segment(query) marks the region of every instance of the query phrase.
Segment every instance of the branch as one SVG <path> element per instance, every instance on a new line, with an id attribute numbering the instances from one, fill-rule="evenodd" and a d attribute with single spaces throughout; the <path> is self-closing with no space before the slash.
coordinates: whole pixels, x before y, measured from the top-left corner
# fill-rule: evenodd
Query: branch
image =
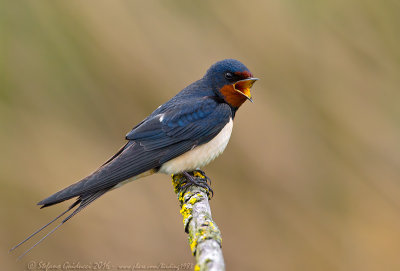
<path id="1" fill-rule="evenodd" d="M 202 270 L 225 270 L 225 265 L 222 253 L 221 244 L 221 233 L 216 224 L 212 219 L 210 207 L 208 202 L 209 196 L 209 191 L 198 186 L 193 185 L 182 191 L 182 185 L 186 183 L 186 178 L 181 174 L 172 175 L 172 182 L 180 203 L 181 209 L 180 213 L 182 214 L 185 232 L 189 234 L 189 242 L 192 252 L 196 257 L 196 262 L 195 271 Z M 196 171 L 193 176 L 204 179 L 206 178 Z"/>

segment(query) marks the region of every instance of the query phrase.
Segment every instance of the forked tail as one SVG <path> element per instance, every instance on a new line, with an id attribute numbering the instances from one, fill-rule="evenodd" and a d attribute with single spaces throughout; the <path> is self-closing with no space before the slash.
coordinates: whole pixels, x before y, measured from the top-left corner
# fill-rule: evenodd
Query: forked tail
<path id="1" fill-rule="evenodd" d="M 17 258 L 20 259 L 48 237 L 53 233 L 62 225 L 75 215 L 86 207 L 95 200 L 101 196 L 110 189 L 104 189 L 91 194 L 79 196 L 79 197 L 70 207 L 48 223 L 43 226 L 34 232 L 24 240 L 16 245 L 10 249 L 10 252 L 21 246 L 23 244 L 39 233 L 54 222 L 72 210 L 74 211 L 65 218 L 54 228 L 46 234 L 38 241 L 32 246 Z M 75 207 L 79 204 L 79 205 L 76 209 Z"/>

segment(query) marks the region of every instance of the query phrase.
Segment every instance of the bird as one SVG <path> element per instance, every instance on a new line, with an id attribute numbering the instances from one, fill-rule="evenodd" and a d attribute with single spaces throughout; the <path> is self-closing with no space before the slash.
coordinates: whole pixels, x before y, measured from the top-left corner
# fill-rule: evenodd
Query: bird
<path id="1" fill-rule="evenodd" d="M 197 171 L 205 175 L 201 169 L 212 161 L 222 153 L 226 147 L 230 138 L 236 113 L 240 106 L 247 100 L 253 102 L 250 89 L 257 80 L 245 65 L 236 59 L 225 59 L 215 63 L 208 69 L 203 77 L 187 86 L 167 102 L 160 106 L 147 117 L 126 134 L 126 144 L 94 172 L 81 180 L 36 203 L 43 208 L 76 198 L 75 202 L 66 210 L 11 249 L 11 251 L 22 245 L 55 221 L 70 212 L 60 223 L 20 256 L 22 257 L 79 212 L 104 194 L 129 182 L 155 173 L 176 174 L 184 174 L 187 180 L 186 185 L 199 185 L 211 189 L 207 184 L 199 183 L 193 176 L 193 172 Z"/>

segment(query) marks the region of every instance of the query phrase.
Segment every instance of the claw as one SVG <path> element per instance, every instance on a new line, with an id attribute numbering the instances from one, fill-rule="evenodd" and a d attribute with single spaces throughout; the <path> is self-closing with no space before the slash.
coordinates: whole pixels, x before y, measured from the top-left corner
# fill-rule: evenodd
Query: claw
<path id="1" fill-rule="evenodd" d="M 206 177 L 207 182 L 208 181 L 211 187 L 212 182 L 211 184 L 211 179 L 207 176 L 203 170 L 198 169 L 193 172 L 197 172 L 200 173 L 205 179 Z"/>
<path id="2" fill-rule="evenodd" d="M 192 175 L 187 172 L 182 172 L 182 174 L 186 177 L 186 181 L 181 187 L 182 190 L 185 191 L 191 186 L 194 185 L 201 187 L 205 189 L 211 193 L 211 197 L 213 197 L 214 193 L 207 181 L 209 181 L 211 186 L 211 180 L 205 175 L 203 171 L 201 171 L 197 170 L 193 172 L 193 175 Z M 202 175 L 201 177 L 197 177 L 193 176 L 196 171 Z"/>

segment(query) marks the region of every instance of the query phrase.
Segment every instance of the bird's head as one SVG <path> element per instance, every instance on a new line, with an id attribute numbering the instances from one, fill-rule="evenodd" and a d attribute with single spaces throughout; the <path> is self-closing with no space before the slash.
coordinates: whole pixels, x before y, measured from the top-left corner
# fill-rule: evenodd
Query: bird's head
<path id="1" fill-rule="evenodd" d="M 252 74 L 244 64 L 239 61 L 232 59 L 226 59 L 216 63 L 212 65 L 206 73 L 205 78 L 211 82 L 214 91 L 217 95 L 225 100 L 230 105 L 235 108 L 239 108 L 248 98 L 252 103 L 252 97 L 250 91 L 250 89 L 254 83 L 259 78 L 254 78 Z"/>

